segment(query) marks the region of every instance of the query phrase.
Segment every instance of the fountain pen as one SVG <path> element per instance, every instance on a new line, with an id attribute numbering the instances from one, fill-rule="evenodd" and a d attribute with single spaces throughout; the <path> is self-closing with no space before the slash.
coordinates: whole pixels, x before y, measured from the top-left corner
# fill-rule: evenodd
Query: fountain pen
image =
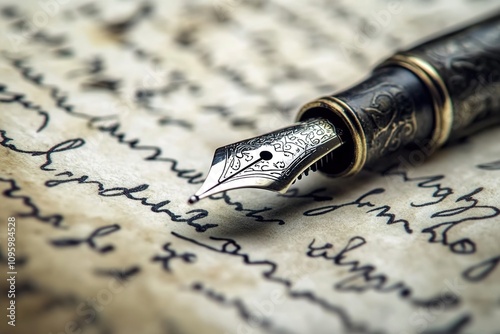
<path id="1" fill-rule="evenodd" d="M 187 200 L 191 204 L 216 193 L 239 188 L 259 188 L 283 193 L 303 174 L 317 170 L 335 177 L 355 175 L 363 168 L 377 163 L 409 145 L 417 145 L 433 151 L 449 141 L 463 137 L 496 122 L 500 117 L 500 12 L 492 16 L 452 31 L 403 51 L 398 52 L 378 65 L 366 79 L 350 88 L 332 95 L 319 98 L 303 106 L 297 116 L 297 123 L 273 132 L 218 148 L 215 152 L 210 170 L 201 188 Z"/>

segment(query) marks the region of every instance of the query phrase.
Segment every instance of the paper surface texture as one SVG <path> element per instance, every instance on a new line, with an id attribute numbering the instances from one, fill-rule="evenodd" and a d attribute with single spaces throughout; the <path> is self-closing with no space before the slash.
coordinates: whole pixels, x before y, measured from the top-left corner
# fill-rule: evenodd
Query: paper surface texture
<path id="1" fill-rule="evenodd" d="M 240 0 L 176 1 L 113 1 L 25 0 L 0 2 L 0 137 L 1 333 L 500 333 L 500 134 L 496 127 L 441 150 L 423 162 L 424 152 L 417 151 L 397 167 L 383 171 L 366 171 L 349 179 L 332 179 L 315 172 L 298 182 L 284 195 L 249 189 L 230 191 L 188 206 L 187 199 L 201 186 L 216 148 L 291 124 L 299 108 L 310 100 L 347 87 L 362 79 L 380 60 L 430 35 L 497 9 L 498 1 L 244 1 Z"/>

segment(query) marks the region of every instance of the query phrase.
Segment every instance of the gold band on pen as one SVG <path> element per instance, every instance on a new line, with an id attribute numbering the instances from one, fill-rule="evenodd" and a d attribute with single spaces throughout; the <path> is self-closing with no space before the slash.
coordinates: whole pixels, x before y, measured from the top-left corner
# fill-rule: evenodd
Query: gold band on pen
<path id="1" fill-rule="evenodd" d="M 335 176 L 348 176 L 356 174 L 362 169 L 365 164 L 367 156 L 367 142 L 363 128 L 357 116 L 350 106 L 335 97 L 329 96 L 308 103 L 302 107 L 297 116 L 297 120 L 301 120 L 305 112 L 317 108 L 324 108 L 329 110 L 346 124 L 348 130 L 354 143 L 354 154 L 351 160 L 351 164 L 338 174 L 331 174 Z"/>
<path id="2" fill-rule="evenodd" d="M 399 53 L 380 64 L 377 68 L 392 66 L 404 68 L 416 75 L 428 89 L 432 103 L 433 118 L 434 124 L 432 133 L 429 139 L 424 142 L 428 147 L 432 151 L 440 147 L 448 140 L 453 122 L 453 108 L 451 98 L 444 82 L 434 67 L 426 61 L 418 57 L 409 54 Z M 311 102 L 302 107 L 297 116 L 298 121 L 315 116 L 319 116 L 329 118 L 338 118 L 344 123 L 351 136 L 354 145 L 350 158 L 350 163 L 340 170 L 333 173 L 329 170 L 327 173 L 333 176 L 349 176 L 358 173 L 365 165 L 370 156 L 374 152 L 369 152 L 370 147 L 367 141 L 367 136 L 359 118 L 360 117 L 350 105 L 342 100 L 334 96 L 327 96 Z M 318 115 L 314 110 L 322 110 L 322 113 Z"/>
<path id="3" fill-rule="evenodd" d="M 450 95 L 444 81 L 434 67 L 426 61 L 418 57 L 403 53 L 399 53 L 388 59 L 378 66 L 378 68 L 393 65 L 399 66 L 409 70 L 422 80 L 429 90 L 433 102 L 434 114 L 434 131 L 429 143 L 430 148 L 434 150 L 440 147 L 448 140 L 453 122 L 453 107 Z"/>

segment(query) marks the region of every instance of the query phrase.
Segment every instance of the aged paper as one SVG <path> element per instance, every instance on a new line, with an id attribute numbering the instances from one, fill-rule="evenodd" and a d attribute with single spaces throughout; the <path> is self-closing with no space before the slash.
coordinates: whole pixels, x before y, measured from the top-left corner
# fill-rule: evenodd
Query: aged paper
<path id="1" fill-rule="evenodd" d="M 199 188 L 217 147 L 290 124 L 298 108 L 307 101 L 353 84 L 389 54 L 426 36 L 494 10 L 498 1 L 259 1 L 225 0 L 174 1 L 2 0 L 0 6 L 0 135 L 1 333 L 499 333 L 500 327 L 500 156 L 498 127 L 443 149 L 423 163 L 424 152 L 416 151 L 390 168 L 363 172 L 355 178 L 336 180 L 315 173 L 295 184 L 285 196 L 257 190 L 238 190 L 216 195 L 190 207 L 185 200 Z"/>

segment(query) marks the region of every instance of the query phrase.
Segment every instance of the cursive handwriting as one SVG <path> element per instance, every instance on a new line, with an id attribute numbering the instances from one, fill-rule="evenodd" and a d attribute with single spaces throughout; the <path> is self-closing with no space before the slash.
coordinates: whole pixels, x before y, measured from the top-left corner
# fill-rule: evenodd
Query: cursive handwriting
<path id="1" fill-rule="evenodd" d="M 241 258 L 244 263 L 251 266 L 256 266 L 262 269 L 262 276 L 267 280 L 281 285 L 287 288 L 288 294 L 291 298 L 307 300 L 327 312 L 337 315 L 342 322 L 346 329 L 351 331 L 366 332 L 367 330 L 363 324 L 356 323 L 352 321 L 344 309 L 340 306 L 332 303 L 308 290 L 302 290 L 298 291 L 291 288 L 293 282 L 289 279 L 280 277 L 276 275 L 278 264 L 270 260 L 256 260 L 252 259 L 251 255 L 243 251 L 242 247 L 234 240 L 229 238 L 222 238 L 211 236 L 209 239 L 219 243 L 216 246 L 193 239 L 175 232 L 170 232 L 176 237 L 208 250 L 218 253 Z"/>
<path id="2" fill-rule="evenodd" d="M 312 258 L 322 258 L 331 262 L 336 266 L 348 268 L 348 275 L 335 284 L 334 288 L 340 291 L 361 293 L 370 290 L 376 291 L 382 293 L 388 293 L 395 292 L 402 298 L 409 301 L 417 306 L 423 306 L 427 307 L 438 304 L 444 308 L 456 307 L 459 303 L 459 298 L 451 293 L 440 294 L 439 296 L 425 300 L 414 298 L 412 290 L 407 283 L 401 282 L 391 282 L 387 274 L 379 273 L 374 265 L 363 264 L 358 260 L 347 260 L 349 253 L 365 245 L 367 240 L 360 236 L 351 237 L 346 246 L 345 246 L 337 252 L 332 252 L 335 246 L 329 242 L 318 246 L 315 245 L 316 240 L 314 238 L 309 245 L 306 255 Z"/>
<path id="3" fill-rule="evenodd" d="M 80 238 L 76 238 L 72 237 L 64 238 L 53 239 L 51 242 L 53 246 L 60 247 L 71 247 L 78 246 L 82 244 L 86 244 L 92 249 L 100 253 L 106 253 L 114 250 L 114 245 L 107 245 L 99 247 L 96 242 L 96 239 L 99 239 L 112 233 L 117 232 L 121 227 L 117 224 L 113 224 L 111 225 L 103 226 L 93 231 L 88 237 Z"/>
<path id="4" fill-rule="evenodd" d="M 170 262 L 175 259 L 178 259 L 185 263 L 194 263 L 196 260 L 196 255 L 190 252 L 180 253 L 171 247 L 171 243 L 167 242 L 163 247 L 163 249 L 168 255 L 155 255 L 152 259 L 153 262 L 161 262 L 164 270 L 168 272 L 173 272 L 170 266 Z"/>
<path id="5" fill-rule="evenodd" d="M 140 202 L 144 206 L 149 207 L 152 212 L 157 213 L 167 214 L 172 221 L 186 223 L 190 226 L 194 227 L 198 232 L 203 232 L 210 228 L 216 227 L 216 224 L 200 224 L 195 222 L 208 216 L 208 211 L 201 209 L 194 209 L 185 213 L 192 217 L 185 218 L 169 209 L 165 208 L 171 201 L 165 200 L 158 202 L 151 202 L 148 197 L 142 196 L 136 196 L 136 194 L 148 189 L 149 185 L 145 184 L 130 188 L 122 187 L 106 188 L 103 182 L 91 179 L 88 175 L 73 177 L 75 175 L 70 171 L 65 171 L 53 174 L 59 179 L 47 180 L 44 185 L 48 187 L 53 187 L 72 182 L 79 184 L 88 184 L 97 185 L 98 196 L 108 197 L 123 196 L 129 199 Z M 34 156 L 44 156 L 45 160 L 40 166 L 41 170 L 49 172 L 56 171 L 54 168 L 50 167 L 53 161 L 53 155 L 67 151 L 77 149 L 83 146 L 85 142 L 79 138 L 67 140 L 57 144 L 45 151 L 27 150 L 23 150 L 12 144 L 12 138 L 7 137 L 6 130 L 0 130 L 0 145 L 8 149 L 18 153 Z"/>
<path id="6" fill-rule="evenodd" d="M 40 209 L 34 202 L 32 198 L 26 195 L 19 194 L 22 190 L 18 185 L 14 179 L 0 177 L 0 182 L 8 184 L 9 188 L 4 190 L 2 193 L 5 197 L 13 199 L 17 199 L 22 201 L 25 207 L 29 208 L 29 212 L 20 212 L 17 214 L 21 217 L 30 217 L 34 218 L 39 221 L 44 223 L 48 223 L 57 228 L 63 227 L 62 225 L 63 219 L 63 215 L 57 214 L 46 216 L 41 214 Z"/>
<path id="7" fill-rule="evenodd" d="M 385 189 L 381 188 L 376 188 L 369 191 L 359 197 L 355 200 L 351 202 L 344 203 L 332 205 L 328 205 L 320 207 L 314 209 L 306 210 L 303 214 L 306 216 L 313 216 L 324 215 L 345 207 L 351 207 L 362 208 L 367 207 L 372 208 L 366 211 L 368 213 L 375 212 L 379 211 L 376 216 L 386 218 L 386 224 L 390 225 L 395 224 L 402 224 L 405 232 L 410 234 L 414 231 L 410 227 L 409 222 L 405 219 L 398 219 L 394 214 L 390 213 L 391 207 L 388 205 L 383 205 L 379 206 L 365 199 L 369 198 L 368 197 L 380 194 L 385 192 Z"/>
<path id="8" fill-rule="evenodd" d="M 497 267 L 500 263 L 500 255 L 498 255 L 471 266 L 464 270 L 462 274 L 462 277 L 471 282 L 480 282 L 486 279 Z"/>

